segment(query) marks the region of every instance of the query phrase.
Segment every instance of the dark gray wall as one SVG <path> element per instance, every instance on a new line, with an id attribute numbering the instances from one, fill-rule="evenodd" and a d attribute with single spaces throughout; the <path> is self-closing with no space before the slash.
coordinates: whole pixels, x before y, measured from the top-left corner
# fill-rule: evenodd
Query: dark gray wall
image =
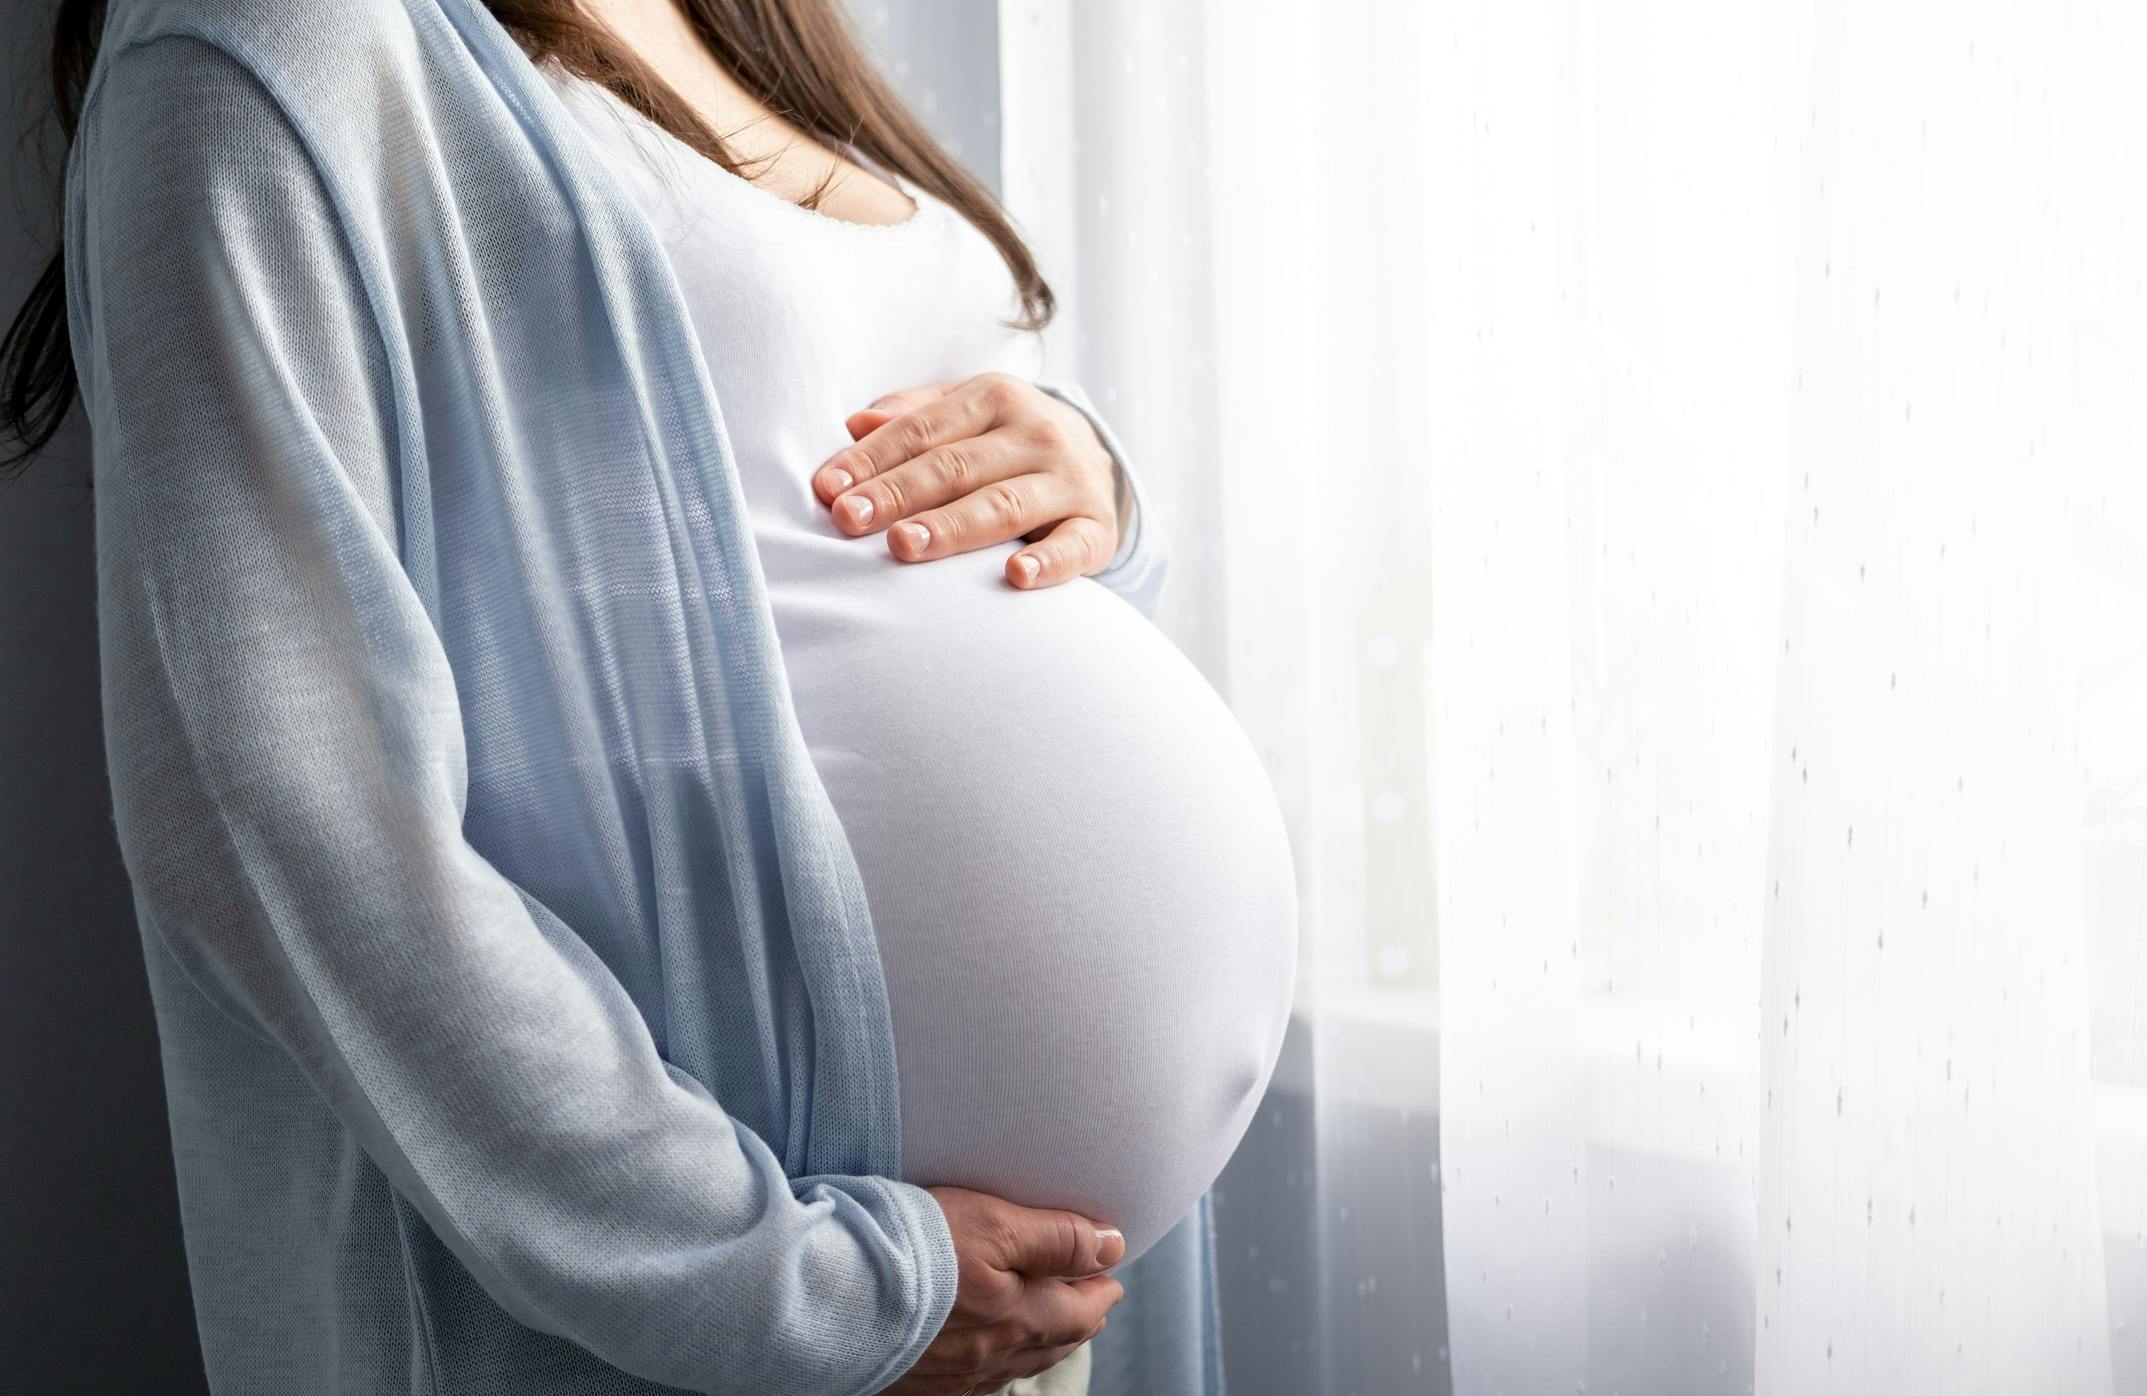
<path id="1" fill-rule="evenodd" d="M 98 710 L 91 525 L 84 440 L 77 421 L 56 448 L 0 494 L 0 1390 L 29 1393 L 186 1393 L 204 1390 L 188 1294 L 151 1006 L 124 874 L 112 836 Z M 996 181 L 996 4 L 991 0 L 858 0 L 859 24 L 920 114 L 978 174 Z M 43 114 L 50 0 L 12 0 L 0 15 L 0 309 L 9 319 L 52 249 L 59 147 Z"/>
<path id="2" fill-rule="evenodd" d="M 149 997 L 123 869 L 111 834 L 99 722 L 89 501 L 82 433 L 76 423 L 52 452 L 0 495 L 0 1051 L 0 1387 L 25 1392 L 201 1391 Z M 0 58 L 5 64 L 0 221 L 0 303 L 10 316 L 52 248 L 58 145 L 42 121 L 45 4 L 0 6 Z"/>

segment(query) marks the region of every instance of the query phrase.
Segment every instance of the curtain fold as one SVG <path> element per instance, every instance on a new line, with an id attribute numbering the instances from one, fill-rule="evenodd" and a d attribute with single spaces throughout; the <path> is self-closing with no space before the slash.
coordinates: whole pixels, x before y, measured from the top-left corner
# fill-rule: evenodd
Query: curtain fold
<path id="1" fill-rule="evenodd" d="M 1002 158 L 1009 203 L 1070 309 L 1051 344 L 1140 458 L 1178 559 L 1159 619 L 1225 694 L 1270 765 L 1297 848 L 1305 929 L 1297 1027 L 1268 1102 L 1216 1195 L 1226 1365 L 1234 1392 L 2147 1391 L 2147 369 L 2147 16 L 2121 3 L 1500 4 L 1140 5 L 1127 0 L 1001 0 Z"/>

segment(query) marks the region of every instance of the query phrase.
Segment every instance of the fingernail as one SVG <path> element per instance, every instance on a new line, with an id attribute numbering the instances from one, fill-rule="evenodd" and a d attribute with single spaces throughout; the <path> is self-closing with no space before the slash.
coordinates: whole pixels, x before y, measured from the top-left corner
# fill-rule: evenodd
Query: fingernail
<path id="1" fill-rule="evenodd" d="M 871 522 L 874 512 L 874 505 L 869 497 L 862 495 L 848 495 L 839 500 L 836 507 L 842 511 L 847 522 L 855 527 L 863 527 Z"/>
<path id="2" fill-rule="evenodd" d="M 1116 1227 L 1099 1227 L 1097 1231 L 1098 1243 L 1098 1257 L 1100 1264 L 1106 1267 L 1116 1263 L 1124 1254 L 1126 1246 L 1124 1235 Z"/>
<path id="3" fill-rule="evenodd" d="M 930 535 L 926 526 L 913 522 L 905 522 L 896 526 L 894 530 L 913 551 L 922 551 L 930 542 Z"/>
<path id="4" fill-rule="evenodd" d="M 1015 561 L 1016 569 L 1024 582 L 1034 582 L 1040 571 L 1039 561 L 1031 554 L 1017 554 Z"/>
<path id="5" fill-rule="evenodd" d="M 831 492 L 839 492 L 849 488 L 854 482 L 853 477 L 844 469 L 837 467 L 826 471 L 824 479 Z"/>

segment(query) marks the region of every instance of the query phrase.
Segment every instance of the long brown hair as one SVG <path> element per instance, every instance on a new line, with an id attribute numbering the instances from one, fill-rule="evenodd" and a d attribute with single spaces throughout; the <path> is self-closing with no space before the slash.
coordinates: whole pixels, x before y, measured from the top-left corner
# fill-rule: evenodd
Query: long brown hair
<path id="1" fill-rule="evenodd" d="M 714 55 L 762 104 L 815 137 L 850 144 L 959 211 L 997 247 L 1017 283 L 1023 313 L 1014 327 L 1039 330 L 1052 316 L 1056 302 L 1032 255 L 993 195 L 937 143 L 896 96 L 866 53 L 838 0 L 675 0 Z M 679 139 L 733 173 L 748 174 L 717 132 L 641 58 L 572 0 L 484 0 L 485 5 L 533 59 L 554 59 L 568 71 L 605 87 Z M 0 470 L 21 467 L 56 436 L 76 396 L 77 381 L 68 338 L 62 252 L 56 250 L 0 342 L 0 431 L 15 438 L 15 448 L 0 457 Z M 104 22 L 106 0 L 58 0 L 50 68 L 58 122 L 71 146 Z M 832 171 L 800 202 L 816 207 L 835 176 Z"/>

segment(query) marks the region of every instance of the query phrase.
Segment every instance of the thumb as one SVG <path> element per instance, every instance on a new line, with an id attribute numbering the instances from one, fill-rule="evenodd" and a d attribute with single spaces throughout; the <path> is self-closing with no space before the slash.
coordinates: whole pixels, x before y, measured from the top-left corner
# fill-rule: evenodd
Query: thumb
<path id="1" fill-rule="evenodd" d="M 1030 1209 L 1010 1206 L 1004 1233 L 1008 1241 L 1001 1259 L 1002 1267 L 1034 1277 L 1080 1277 L 1100 1273 L 1123 1257 L 1127 1243 L 1118 1228 L 1095 1222 L 1074 1212 L 1052 1209 Z"/>

